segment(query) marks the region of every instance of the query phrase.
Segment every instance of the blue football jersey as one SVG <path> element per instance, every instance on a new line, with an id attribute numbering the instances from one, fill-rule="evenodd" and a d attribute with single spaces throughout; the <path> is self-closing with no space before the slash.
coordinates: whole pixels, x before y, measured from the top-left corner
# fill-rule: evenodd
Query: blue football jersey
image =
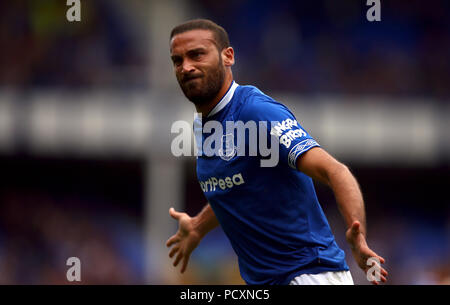
<path id="1" fill-rule="evenodd" d="M 288 108 L 265 94 L 253 86 L 240 86 L 233 82 L 225 96 L 206 117 L 194 119 L 194 131 L 199 149 L 197 160 L 197 176 L 202 189 L 232 246 L 237 255 L 241 275 L 247 284 L 288 284 L 295 277 L 301 274 L 313 274 L 329 271 L 349 270 L 345 260 L 345 252 L 338 247 L 316 195 L 312 179 L 296 169 L 296 160 L 305 152 L 319 145 L 302 127 Z M 243 137 L 227 132 L 226 121 L 233 122 L 256 122 L 258 130 L 269 139 L 274 139 L 279 153 L 279 160 L 276 166 L 265 167 L 261 165 L 261 160 L 268 158 L 259 153 L 251 156 L 249 152 L 255 144 L 250 137 L 256 136 L 248 133 Z M 223 128 L 217 153 L 213 155 L 207 153 L 204 148 L 213 132 L 209 133 L 201 130 L 211 121 L 219 121 Z M 245 154 L 238 152 L 237 147 L 242 144 L 245 140 Z M 266 125 L 258 124 L 265 121 Z"/>

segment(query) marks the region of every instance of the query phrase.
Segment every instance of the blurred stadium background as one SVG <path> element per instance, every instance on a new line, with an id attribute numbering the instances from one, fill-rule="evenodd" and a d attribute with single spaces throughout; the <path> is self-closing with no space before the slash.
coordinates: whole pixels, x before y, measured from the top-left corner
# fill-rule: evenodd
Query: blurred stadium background
<path id="1" fill-rule="evenodd" d="M 241 284 L 236 258 L 220 227 L 208 235 L 193 254 L 188 271 L 181 276 L 168 259 L 164 241 L 176 231 L 176 224 L 167 214 L 171 205 L 194 215 L 206 203 L 195 177 L 195 157 L 174 158 L 170 153 L 171 125 L 176 119 L 192 122 L 194 108 L 183 96 L 174 77 L 169 57 L 169 34 L 172 26 L 192 18 L 210 18 L 226 28 L 236 53 L 235 78 L 239 84 L 252 84 L 289 106 L 302 124 L 326 149 L 350 167 L 360 182 L 367 206 L 369 244 L 388 261 L 389 284 L 450 284 L 450 201 L 448 193 L 450 178 L 450 3 L 446 1 L 382 1 L 381 22 L 367 22 L 365 1 L 173 1 L 105 0 L 81 1 L 81 22 L 66 21 L 66 0 L 26 1 L 0 1 L 0 284 L 66 284 L 67 258 L 73 256 L 81 258 L 81 284 Z M 318 195 L 340 246 L 344 247 L 356 284 L 368 284 L 362 272 L 355 265 L 344 239 L 345 227 L 336 207 L 332 192 L 317 184 Z"/>

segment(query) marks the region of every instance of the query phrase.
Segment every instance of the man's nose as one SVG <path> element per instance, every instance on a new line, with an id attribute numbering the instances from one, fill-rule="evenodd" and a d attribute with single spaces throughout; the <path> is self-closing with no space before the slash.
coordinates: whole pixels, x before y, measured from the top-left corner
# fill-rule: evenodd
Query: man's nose
<path id="1" fill-rule="evenodd" d="M 182 71 L 180 72 L 185 73 L 194 72 L 195 70 L 195 68 L 191 61 L 187 60 L 184 60 L 182 66 Z"/>

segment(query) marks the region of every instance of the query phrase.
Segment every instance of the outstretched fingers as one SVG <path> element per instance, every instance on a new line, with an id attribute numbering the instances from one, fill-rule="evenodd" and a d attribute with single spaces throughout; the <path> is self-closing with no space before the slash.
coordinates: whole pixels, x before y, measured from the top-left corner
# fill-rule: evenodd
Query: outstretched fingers
<path id="1" fill-rule="evenodd" d="M 374 279 L 370 282 L 375 285 L 379 285 L 379 281 L 383 282 L 383 283 L 387 282 L 387 280 L 385 276 L 378 274 L 379 275 L 375 275 L 377 279 Z"/>
<path id="2" fill-rule="evenodd" d="M 179 251 L 179 247 L 178 246 L 174 246 L 171 250 L 169 254 L 169 256 L 171 259 L 174 255 L 175 254 Z"/>
<path id="3" fill-rule="evenodd" d="M 173 265 L 175 268 L 183 257 L 184 256 L 182 251 L 179 251 L 177 256 L 173 264 Z"/>
<path id="4" fill-rule="evenodd" d="M 372 251 L 369 251 L 373 253 L 372 254 L 366 261 L 366 266 L 364 266 L 363 271 L 364 269 L 368 277 L 370 272 L 371 273 L 371 277 L 374 277 L 371 282 L 373 284 L 378 285 L 380 280 L 382 282 L 387 282 L 387 279 L 388 273 L 382 266 L 381 268 L 381 264 L 385 262 L 384 258 L 381 257 L 377 255 Z"/>
<path id="5" fill-rule="evenodd" d="M 380 272 L 382 276 L 387 277 L 388 275 L 388 273 L 384 268 L 380 267 L 381 268 Z"/>
<path id="6" fill-rule="evenodd" d="M 185 213 L 178 212 L 172 207 L 168 210 L 171 217 L 179 222 L 179 228 L 177 233 L 169 238 L 166 243 L 166 246 L 169 247 L 173 246 L 169 253 L 169 257 L 172 258 L 175 256 L 175 258 L 173 262 L 173 266 L 176 267 L 182 260 L 181 273 L 184 273 L 187 267 L 191 252 L 192 252 L 191 245 L 195 244 L 195 235 L 194 238 L 188 236 L 191 234 L 190 221 L 190 217 Z M 195 245 L 193 246 L 195 249 Z"/>
<path id="7" fill-rule="evenodd" d="M 189 261 L 190 255 L 185 255 L 183 259 L 183 262 L 182 267 L 180 271 L 182 273 L 184 273 L 187 267 Z"/>
<path id="8" fill-rule="evenodd" d="M 180 240 L 179 236 L 176 234 L 174 235 L 167 240 L 166 245 L 168 247 L 169 247 L 174 244 L 179 242 Z"/>

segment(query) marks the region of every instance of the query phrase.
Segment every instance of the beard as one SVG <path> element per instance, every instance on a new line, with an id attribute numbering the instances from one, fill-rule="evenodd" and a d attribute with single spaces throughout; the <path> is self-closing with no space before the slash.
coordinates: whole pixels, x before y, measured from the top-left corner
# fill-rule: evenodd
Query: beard
<path id="1" fill-rule="evenodd" d="M 217 95 L 222 87 L 225 77 L 225 70 L 222 64 L 220 56 L 218 65 L 209 69 L 203 75 L 197 76 L 185 76 L 181 79 L 182 80 L 178 79 L 179 84 L 186 98 L 196 105 L 202 105 L 207 103 L 214 99 Z M 189 79 L 194 79 L 192 81 Z"/>

